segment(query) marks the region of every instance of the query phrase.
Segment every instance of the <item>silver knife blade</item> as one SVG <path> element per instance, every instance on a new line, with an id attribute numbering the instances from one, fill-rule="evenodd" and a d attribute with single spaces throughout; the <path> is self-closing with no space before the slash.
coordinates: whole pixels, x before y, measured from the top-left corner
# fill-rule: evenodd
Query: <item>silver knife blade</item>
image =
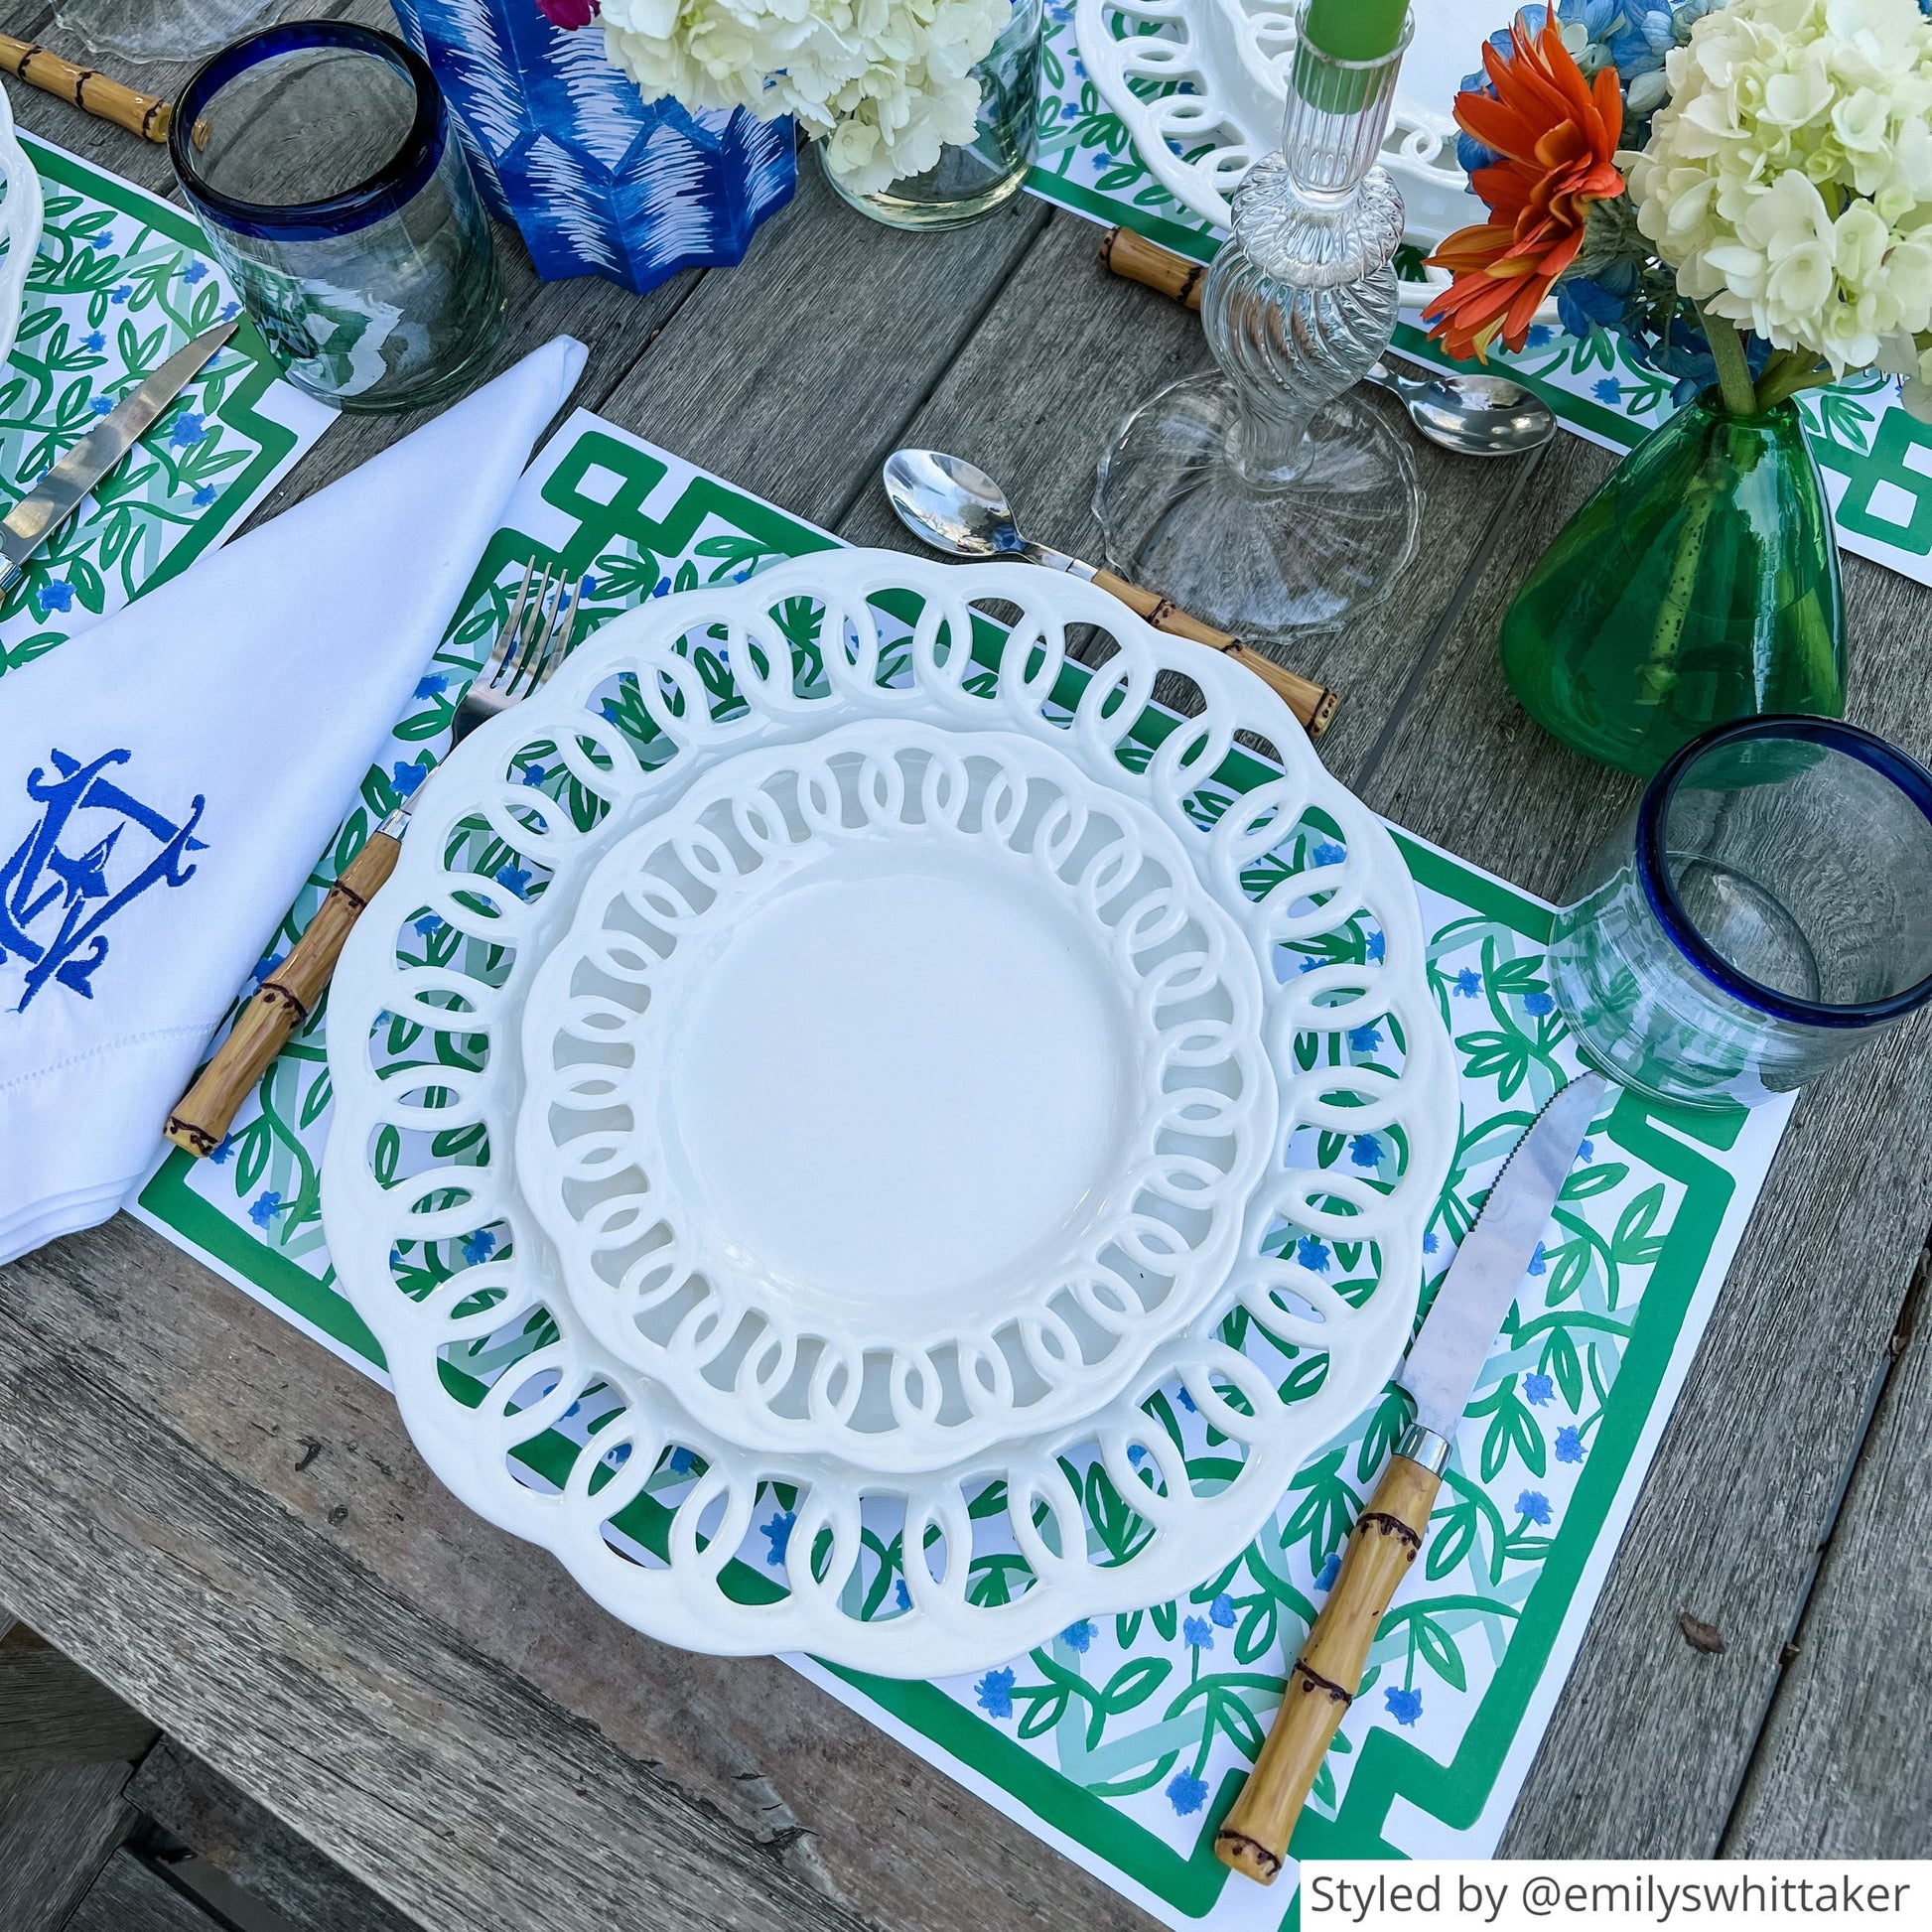
<path id="1" fill-rule="evenodd" d="M 1588 1071 L 1560 1090 L 1531 1124 L 1498 1174 L 1471 1229 L 1464 1238 L 1396 1379 L 1416 1399 L 1418 1424 L 1446 1440 L 1452 1440 L 1484 1361 L 1523 1281 L 1539 1241 L 1591 1123 L 1611 1086 L 1603 1075 Z"/>
<path id="2" fill-rule="evenodd" d="M 66 453 L 0 522 L 0 588 L 6 584 L 145 433 L 203 367 L 228 342 L 239 325 L 239 318 L 220 324 L 192 341 L 152 372 Z"/>

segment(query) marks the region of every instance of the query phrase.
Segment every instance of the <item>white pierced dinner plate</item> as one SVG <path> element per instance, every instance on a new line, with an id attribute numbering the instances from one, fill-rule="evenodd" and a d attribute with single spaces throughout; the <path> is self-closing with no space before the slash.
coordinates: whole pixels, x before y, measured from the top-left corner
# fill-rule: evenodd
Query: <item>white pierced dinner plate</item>
<path id="1" fill-rule="evenodd" d="M 40 181 L 16 134 L 10 102 L 0 89 L 0 366 L 6 362 L 16 340 L 24 304 L 25 284 L 43 236 L 44 199 Z"/>
<path id="2" fill-rule="evenodd" d="M 1240 665 L 1157 632 L 1094 588 L 1023 565 L 943 566 L 888 552 L 833 551 L 624 614 L 584 643 L 544 691 L 466 741 L 427 789 L 395 876 L 355 929 L 331 993 L 335 1119 L 324 1169 L 324 1215 L 340 1282 L 381 1342 L 410 1432 L 445 1482 L 488 1519 L 552 1550 L 612 1611 L 654 1636 L 708 1652 L 802 1650 L 888 1675 L 943 1675 L 999 1662 L 1083 1617 L 1171 1597 L 1234 1557 L 1272 1512 L 1296 1467 L 1375 1397 L 1406 1340 L 1456 1119 L 1451 1060 L 1426 978 L 1415 892 L 1388 833 L 1323 770 L 1281 701 Z M 1119 651 L 1090 678 L 1066 654 L 1067 629 L 1111 632 Z M 1149 704 L 1161 671 L 1190 679 L 1200 710 L 1183 721 Z M 1236 747 L 1241 730 L 1279 749 L 1275 774 Z"/>

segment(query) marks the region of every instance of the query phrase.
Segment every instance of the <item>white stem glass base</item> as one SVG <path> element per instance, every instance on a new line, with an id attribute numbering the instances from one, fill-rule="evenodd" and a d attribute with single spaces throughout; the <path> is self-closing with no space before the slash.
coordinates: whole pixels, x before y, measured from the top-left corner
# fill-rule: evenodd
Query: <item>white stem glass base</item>
<path id="1" fill-rule="evenodd" d="M 1292 481 L 1258 488 L 1241 476 L 1229 452 L 1238 417 L 1233 389 L 1220 374 L 1212 373 L 1178 382 L 1159 392 L 1127 418 L 1101 463 L 1094 502 L 1110 567 L 1135 582 L 1150 585 L 1207 621 L 1253 642 L 1281 641 L 1306 630 L 1339 627 L 1385 599 L 1417 548 L 1421 500 L 1413 460 L 1405 441 L 1360 391 L 1350 391 L 1315 415 L 1310 427 L 1299 472 Z"/>

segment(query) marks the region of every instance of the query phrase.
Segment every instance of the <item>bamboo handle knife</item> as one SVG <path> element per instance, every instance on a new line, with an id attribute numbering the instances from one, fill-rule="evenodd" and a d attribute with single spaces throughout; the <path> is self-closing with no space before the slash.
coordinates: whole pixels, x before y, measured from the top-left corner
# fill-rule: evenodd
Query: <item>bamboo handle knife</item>
<path id="1" fill-rule="evenodd" d="M 1213 1851 L 1222 1863 L 1266 1885 L 1282 1870 L 1290 1837 L 1331 1741 L 1354 1697 L 1384 1613 L 1422 1546 L 1442 1475 L 1425 1464 L 1399 1452 L 1390 1459 L 1367 1509 L 1354 1525 L 1333 1587 L 1288 1676 L 1283 1702 L 1248 1781 L 1217 1833 Z"/>

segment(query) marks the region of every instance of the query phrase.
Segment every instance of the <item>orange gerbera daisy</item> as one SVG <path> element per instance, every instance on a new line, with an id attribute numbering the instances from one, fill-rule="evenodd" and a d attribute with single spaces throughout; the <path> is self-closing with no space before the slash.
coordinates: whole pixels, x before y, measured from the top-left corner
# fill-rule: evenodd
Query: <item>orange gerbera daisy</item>
<path id="1" fill-rule="evenodd" d="M 1618 74 L 1607 65 L 1587 83 L 1563 42 L 1552 10 L 1540 33 L 1531 36 L 1520 13 L 1511 28 L 1509 52 L 1485 44 L 1482 65 L 1495 93 L 1467 91 L 1457 94 L 1453 115 L 1459 127 L 1500 158 L 1472 172 L 1472 186 L 1490 210 L 1491 221 L 1463 228 L 1446 239 L 1429 261 L 1452 274 L 1452 286 L 1430 303 L 1422 318 L 1453 357 L 1482 359 L 1498 335 L 1510 349 L 1521 347 L 1537 309 L 1581 247 L 1588 204 L 1622 195 L 1626 187 L 1613 162 L 1623 116 Z"/>

